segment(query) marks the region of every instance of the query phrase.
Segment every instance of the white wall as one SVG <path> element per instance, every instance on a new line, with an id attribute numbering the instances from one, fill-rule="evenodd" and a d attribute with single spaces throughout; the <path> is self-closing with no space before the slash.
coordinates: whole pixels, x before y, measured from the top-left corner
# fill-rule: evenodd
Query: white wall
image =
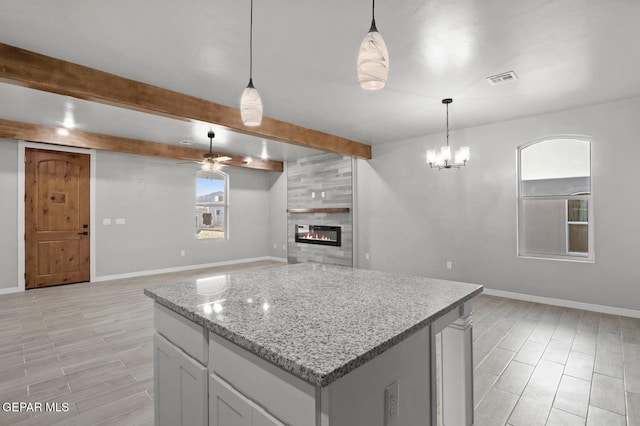
<path id="1" fill-rule="evenodd" d="M 634 216 L 640 209 L 640 198 L 636 196 L 640 175 L 637 160 L 640 156 L 640 97 L 631 99 L 451 132 L 450 141 L 453 146 L 469 145 L 471 149 L 471 161 L 461 170 L 432 170 L 425 163 L 425 149 L 441 146 L 444 141 L 444 134 L 433 135 L 375 146 L 372 161 L 358 160 L 359 234 L 358 263 L 360 267 L 480 283 L 492 289 L 637 310 L 640 306 L 640 263 L 637 259 L 640 240 L 640 222 Z M 595 241 L 595 264 L 521 258 L 517 258 L 516 193 L 517 178 L 516 151 L 518 146 L 539 138 L 560 135 L 589 135 L 592 142 L 592 180 Z M 453 261 L 453 270 L 446 270 L 447 260 Z M 371 255 L 370 261 L 365 259 L 366 252 Z"/>
<path id="2" fill-rule="evenodd" d="M 17 285 L 18 266 L 17 261 L 17 240 L 18 236 L 17 227 L 17 208 L 16 204 L 17 194 L 17 161 L 18 145 L 15 141 L 0 139 L 0 195 L 2 199 L 0 205 L 0 289 L 11 288 L 15 288 Z"/>
<path id="3" fill-rule="evenodd" d="M 98 151 L 96 162 L 96 273 L 97 277 L 194 265 L 268 256 L 270 237 L 270 201 L 271 173 L 228 167 L 225 171 L 229 176 L 229 240 L 195 240 L 194 204 L 195 196 L 195 175 L 196 165 L 177 165 L 176 161 Z M 115 225 L 116 218 L 125 218 L 126 225 Z M 111 219 L 111 225 L 102 225 L 105 218 Z M 185 256 L 181 257 L 181 250 L 185 251 Z"/>

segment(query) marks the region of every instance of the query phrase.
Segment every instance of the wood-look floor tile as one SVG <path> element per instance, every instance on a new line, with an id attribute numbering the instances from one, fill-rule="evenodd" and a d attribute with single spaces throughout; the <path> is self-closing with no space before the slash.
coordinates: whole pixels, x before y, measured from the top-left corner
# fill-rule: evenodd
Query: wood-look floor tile
<path id="1" fill-rule="evenodd" d="M 594 368 L 594 372 L 613 377 L 622 378 L 624 373 L 623 358 L 621 353 L 617 352 L 612 352 L 599 348 L 596 353 L 596 356 Z"/>
<path id="2" fill-rule="evenodd" d="M 578 352 L 586 353 L 591 355 L 595 355 L 597 346 L 597 330 L 589 330 L 591 329 L 581 330 L 579 329 L 576 334 L 572 344 L 571 350 Z"/>
<path id="3" fill-rule="evenodd" d="M 501 347 L 497 347 L 492 350 L 478 366 L 477 368 L 498 376 L 502 373 L 514 356 L 515 352 L 500 348 Z"/>
<path id="4" fill-rule="evenodd" d="M 81 400 L 76 400 L 76 406 L 79 413 L 83 413 L 112 402 L 117 401 L 134 394 L 153 388 L 153 380 L 148 380 L 146 381 L 129 383 L 129 384 L 120 387 L 116 387 Z"/>
<path id="5" fill-rule="evenodd" d="M 547 345 L 551 339 L 555 330 L 556 326 L 544 322 L 540 322 L 532 332 L 528 338 L 529 340 Z"/>
<path id="6" fill-rule="evenodd" d="M 493 387 L 491 390 L 479 405 L 475 412 L 474 421 L 475 426 L 489 426 L 504 425 L 518 400 L 517 396 L 511 393 Z"/>
<path id="7" fill-rule="evenodd" d="M 628 411 L 627 415 L 628 417 L 628 426 L 640 426 L 640 393 L 626 392 L 627 405 Z"/>
<path id="8" fill-rule="evenodd" d="M 490 390 L 497 380 L 498 380 L 499 376 L 478 368 L 474 372 L 473 382 L 474 390 L 474 403 L 475 407 L 477 407 Z"/>
<path id="9" fill-rule="evenodd" d="M 551 339 L 546 349 L 543 354 L 542 359 L 560 364 L 565 364 L 569 355 L 571 344 L 567 342 L 558 340 Z"/>
<path id="10" fill-rule="evenodd" d="M 625 387 L 626 391 L 631 392 L 636 394 L 640 394 L 640 369 L 625 368 L 624 373 Z"/>
<path id="11" fill-rule="evenodd" d="M 154 426 L 154 412 L 146 406 L 123 414 L 100 423 L 96 426 L 118 426 L 125 425 L 148 426 Z"/>
<path id="12" fill-rule="evenodd" d="M 517 395 L 521 395 L 534 370 L 533 366 L 519 362 L 513 361 L 506 368 L 494 386 L 499 389 L 504 390 Z"/>
<path id="13" fill-rule="evenodd" d="M 564 371 L 564 374 L 586 380 L 591 380 L 594 368 L 594 356 L 575 351 L 571 351 L 567 360 Z"/>
<path id="14" fill-rule="evenodd" d="M 623 354 L 624 358 L 623 359 L 624 363 L 628 365 L 637 367 L 640 366 L 640 345 L 628 343 L 625 343 L 623 346 L 624 349 Z"/>
<path id="15" fill-rule="evenodd" d="M 531 386 L 527 386 L 523 392 L 521 397 L 517 403 L 508 421 L 512 426 L 544 426 L 547 420 L 554 398 L 554 393 L 550 392 Z"/>
<path id="16" fill-rule="evenodd" d="M 626 415 L 625 402 L 625 397 L 624 384 L 622 379 L 611 377 L 596 373 L 594 373 L 591 390 L 590 405 L 623 415 Z"/>
<path id="17" fill-rule="evenodd" d="M 529 384 L 552 393 L 556 393 L 563 374 L 563 365 L 544 360 L 541 360 L 536 367 L 529 381 Z"/>
<path id="18" fill-rule="evenodd" d="M 550 414 L 547 421 L 546 426 L 585 426 L 586 422 L 586 419 L 564 411 L 558 409 L 554 407 L 550 410 Z"/>
<path id="19" fill-rule="evenodd" d="M 513 360 L 534 366 L 537 365 L 543 353 L 546 348 L 546 344 L 528 340 L 523 345 L 518 352 Z"/>
<path id="20" fill-rule="evenodd" d="M 590 387 L 591 383 L 587 381 L 569 376 L 563 375 L 554 400 L 554 407 L 586 418 L 589 404 Z"/>
<path id="21" fill-rule="evenodd" d="M 587 426 L 626 426 L 626 421 L 625 416 L 605 410 L 593 406 L 589 406 L 587 421 Z"/>
<path id="22" fill-rule="evenodd" d="M 603 349 L 612 352 L 622 353 L 622 341 L 621 334 L 617 333 L 617 334 L 610 331 L 600 331 L 598 334 L 598 338 L 597 345 L 599 349 Z"/>

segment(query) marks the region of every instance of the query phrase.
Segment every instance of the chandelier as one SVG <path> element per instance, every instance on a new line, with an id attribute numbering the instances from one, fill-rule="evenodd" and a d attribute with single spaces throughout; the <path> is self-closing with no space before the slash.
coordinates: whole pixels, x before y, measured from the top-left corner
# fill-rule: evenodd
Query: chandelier
<path id="1" fill-rule="evenodd" d="M 469 159 L 469 153 L 470 155 L 469 147 L 460 147 L 455 153 L 454 162 L 451 162 L 451 150 L 449 144 L 449 104 L 454 101 L 450 98 L 442 99 L 442 103 L 446 105 L 446 146 L 441 146 L 439 154 L 435 149 L 427 150 L 427 162 L 431 168 L 436 167 L 439 169 L 459 168 L 466 165 L 466 163 Z"/>

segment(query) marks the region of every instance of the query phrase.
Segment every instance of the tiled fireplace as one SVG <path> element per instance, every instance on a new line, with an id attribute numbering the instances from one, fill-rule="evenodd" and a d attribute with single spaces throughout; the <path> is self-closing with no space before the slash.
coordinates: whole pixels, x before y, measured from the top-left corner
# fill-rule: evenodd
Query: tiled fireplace
<path id="1" fill-rule="evenodd" d="M 349 266 L 353 266 L 353 227 L 352 218 L 353 196 L 352 158 L 336 154 L 320 154 L 287 163 L 288 255 L 288 263 L 311 262 Z"/>

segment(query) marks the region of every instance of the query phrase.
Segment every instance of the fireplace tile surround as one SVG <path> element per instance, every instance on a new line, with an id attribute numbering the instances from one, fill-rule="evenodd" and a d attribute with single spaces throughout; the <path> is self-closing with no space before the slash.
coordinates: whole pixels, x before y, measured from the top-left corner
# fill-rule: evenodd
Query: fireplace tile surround
<path id="1" fill-rule="evenodd" d="M 353 205 L 352 158 L 337 154 L 320 154 L 287 163 L 287 219 L 288 263 L 315 262 L 348 266 L 353 266 L 353 236 L 352 209 Z M 337 246 L 296 242 L 296 227 L 300 224 L 310 224 L 318 226 L 339 226 L 341 230 L 341 246 Z"/>

